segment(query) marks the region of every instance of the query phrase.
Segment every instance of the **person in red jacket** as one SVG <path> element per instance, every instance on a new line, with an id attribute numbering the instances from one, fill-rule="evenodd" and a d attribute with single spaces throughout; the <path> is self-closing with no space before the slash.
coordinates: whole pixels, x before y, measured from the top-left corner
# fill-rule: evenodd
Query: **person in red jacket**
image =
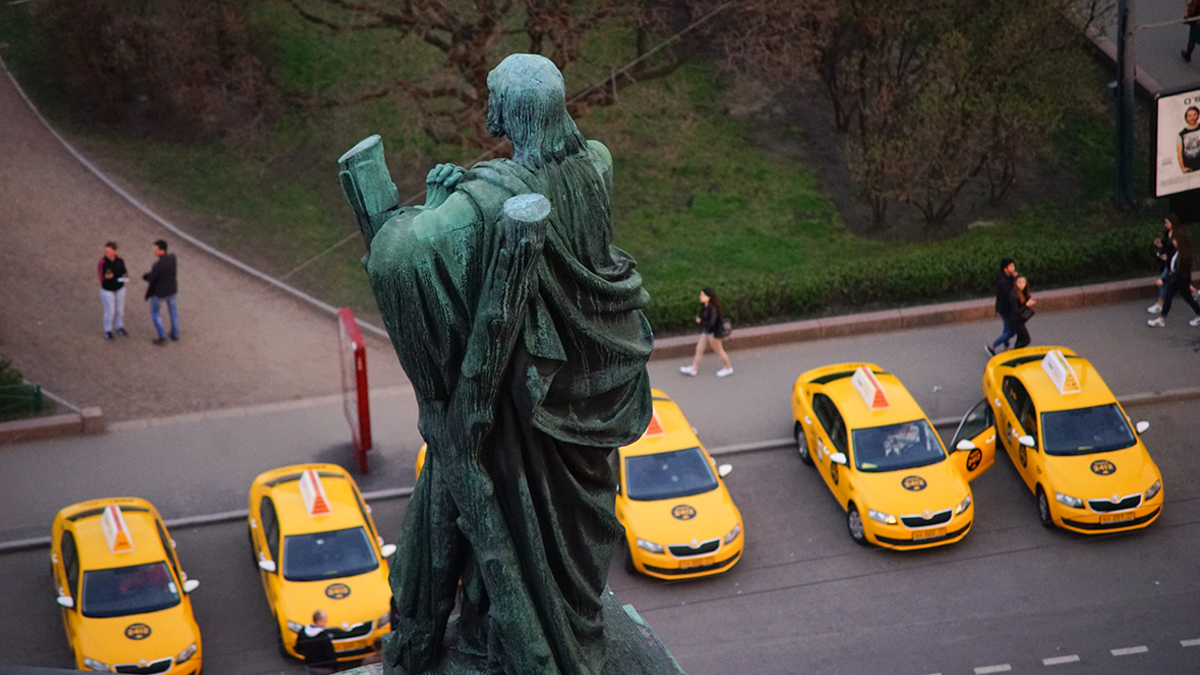
<path id="1" fill-rule="evenodd" d="M 122 258 L 116 255 L 117 245 L 116 241 L 107 241 L 104 247 L 104 255 L 98 263 L 98 273 L 101 287 L 100 294 L 103 306 L 103 328 L 106 339 L 110 340 L 114 339 L 114 331 L 124 336 L 129 336 L 124 327 L 125 285 L 128 280 L 126 267 Z"/>

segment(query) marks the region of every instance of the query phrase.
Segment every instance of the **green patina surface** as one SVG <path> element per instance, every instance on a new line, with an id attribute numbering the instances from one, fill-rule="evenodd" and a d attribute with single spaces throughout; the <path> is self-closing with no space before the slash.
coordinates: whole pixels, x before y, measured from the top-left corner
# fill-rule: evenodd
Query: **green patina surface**
<path id="1" fill-rule="evenodd" d="M 634 441 L 647 426 L 652 412 L 646 363 L 654 340 L 642 311 L 649 299 L 630 256 L 612 246 L 612 162 L 603 144 L 585 140 L 566 111 L 561 73 L 544 57 L 518 54 L 506 58 L 489 76 L 489 130 L 512 141 L 513 158 L 483 162 L 467 169 L 444 163 L 429 171 L 426 204 L 400 208 L 378 138 L 366 139 L 341 158 L 341 182 L 369 251 L 363 262 L 396 352 L 415 389 L 428 456 L 406 514 L 392 571 L 392 588 L 401 619 L 385 641 L 385 664 L 399 672 L 575 673 L 579 674 L 679 672 L 674 662 L 621 656 L 645 649 L 613 647 L 606 615 L 605 579 L 621 529 L 614 515 L 615 475 L 607 459 L 615 447 Z"/>

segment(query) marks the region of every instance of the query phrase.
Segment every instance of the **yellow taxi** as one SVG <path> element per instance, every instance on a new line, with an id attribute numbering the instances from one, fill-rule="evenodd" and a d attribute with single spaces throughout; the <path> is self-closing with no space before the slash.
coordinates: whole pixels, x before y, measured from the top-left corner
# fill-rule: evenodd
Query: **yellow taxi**
<path id="1" fill-rule="evenodd" d="M 813 369 L 798 377 L 791 401 L 799 457 L 805 464 L 816 467 L 824 481 L 847 514 L 847 528 L 854 542 L 896 549 L 918 549 L 957 542 L 967 534 L 973 524 L 974 508 L 969 482 L 994 464 L 994 435 L 982 431 L 956 442 L 954 453 L 948 454 L 928 418 L 898 378 L 871 363 L 844 363 Z M 975 421 L 964 418 L 960 435 L 980 427 Z"/>
<path id="2" fill-rule="evenodd" d="M 60 510 L 52 526 L 51 567 L 66 632 L 78 669 L 103 672 L 191 675 L 200 672 L 202 663 L 200 631 L 194 619 L 189 594 L 200 585 L 181 570 L 174 544 L 156 508 L 143 498 L 112 498 L 87 501 Z"/>
<path id="3" fill-rule="evenodd" d="M 372 652 L 373 641 L 390 631 L 390 597 L 387 560 L 395 551 L 395 544 L 383 544 L 359 490 L 351 476 L 341 467 L 329 464 L 305 464 L 280 468 L 262 473 L 254 480 L 249 495 L 249 533 L 252 550 L 285 654 L 300 658 L 294 647 L 299 633 L 312 619 L 315 610 L 323 610 L 339 661 L 360 659 Z"/>
<path id="4" fill-rule="evenodd" d="M 728 570 L 740 559 L 744 544 L 743 520 L 722 479 L 733 469 L 730 465 L 716 466 L 676 403 L 659 390 L 652 390 L 654 416 L 639 440 L 614 452 L 618 482 L 615 512 L 624 529 L 627 546 L 625 564 L 627 570 L 665 579 L 691 578 L 715 574 Z"/>
<path id="5" fill-rule="evenodd" d="M 1148 422 L 1132 423 L 1091 363 L 1066 347 L 1043 346 L 1002 352 L 989 360 L 982 379 L 982 390 L 996 422 L 995 431 L 1024 482 L 1036 499 L 1041 523 L 1087 534 L 1130 530 L 1147 526 L 1159 516 L 1163 505 L 1162 476 L 1138 436 L 1149 427 Z"/>

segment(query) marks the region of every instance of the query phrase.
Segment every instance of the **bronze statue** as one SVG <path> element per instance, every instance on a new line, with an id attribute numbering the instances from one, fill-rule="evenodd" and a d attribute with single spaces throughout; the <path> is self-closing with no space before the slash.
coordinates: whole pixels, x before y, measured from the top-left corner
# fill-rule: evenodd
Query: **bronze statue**
<path id="1" fill-rule="evenodd" d="M 400 208 L 376 136 L 366 140 L 342 157 L 342 185 L 356 213 L 369 252 L 364 263 L 393 344 L 418 397 L 420 431 L 428 445 L 427 460 L 407 510 L 390 578 L 400 619 L 385 642 L 385 664 L 415 675 L 449 659 L 471 661 L 474 672 L 598 675 L 605 671 L 606 645 L 601 596 L 621 528 L 613 512 L 616 480 L 608 458 L 614 448 L 634 441 L 646 428 L 652 413 L 647 363 L 654 337 L 642 311 L 648 300 L 631 256 L 612 246 L 612 161 L 604 144 L 584 139 L 566 109 L 562 76 L 552 62 L 538 55 L 510 55 L 489 74 L 488 130 L 513 142 L 513 158 L 481 162 L 468 169 L 440 164 L 429 173 L 425 206 Z M 445 635 L 461 582 L 461 613 Z"/>

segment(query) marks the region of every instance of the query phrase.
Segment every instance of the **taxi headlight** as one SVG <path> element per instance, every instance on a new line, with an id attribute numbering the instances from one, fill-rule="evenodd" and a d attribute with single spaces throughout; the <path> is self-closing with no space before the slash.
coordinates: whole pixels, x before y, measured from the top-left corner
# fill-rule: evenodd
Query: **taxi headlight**
<path id="1" fill-rule="evenodd" d="M 662 545 L 640 538 L 636 538 L 636 543 L 638 547 L 649 552 L 659 554 L 663 553 L 663 549 Z"/>
<path id="2" fill-rule="evenodd" d="M 376 629 L 387 626 L 391 627 L 390 626 L 391 614 L 390 610 L 382 615 L 376 620 L 375 625 Z"/>
<path id="3" fill-rule="evenodd" d="M 963 498 L 963 500 L 956 506 L 954 513 L 956 516 L 961 514 L 967 510 L 970 506 L 972 502 L 972 498 L 969 494 Z"/>
<path id="4" fill-rule="evenodd" d="M 1080 499 L 1060 492 L 1056 492 L 1056 500 L 1065 505 L 1075 508 L 1083 508 L 1083 501 Z"/>
<path id="5" fill-rule="evenodd" d="M 196 652 L 198 648 L 198 644 L 194 642 L 179 653 L 175 658 L 175 663 L 183 663 L 192 657 Z"/>
<path id="6" fill-rule="evenodd" d="M 288 630 L 294 633 L 298 633 L 305 627 L 290 620 L 286 622 Z"/>
<path id="7" fill-rule="evenodd" d="M 1144 492 L 1144 500 L 1148 501 L 1156 496 L 1160 492 L 1161 488 L 1161 480 L 1156 480 L 1152 486 Z"/>
<path id="8" fill-rule="evenodd" d="M 894 515 L 888 514 L 871 509 L 868 509 L 868 516 L 872 519 L 885 524 L 891 524 L 893 525 L 897 523 L 897 519 Z"/>
<path id="9" fill-rule="evenodd" d="M 111 672 L 111 668 L 109 664 L 85 657 L 83 660 L 86 667 L 94 671 L 107 672 Z"/>
<path id="10" fill-rule="evenodd" d="M 737 538 L 741 532 L 741 524 L 736 524 L 733 529 L 726 534 L 723 539 L 724 544 L 729 544 Z"/>

